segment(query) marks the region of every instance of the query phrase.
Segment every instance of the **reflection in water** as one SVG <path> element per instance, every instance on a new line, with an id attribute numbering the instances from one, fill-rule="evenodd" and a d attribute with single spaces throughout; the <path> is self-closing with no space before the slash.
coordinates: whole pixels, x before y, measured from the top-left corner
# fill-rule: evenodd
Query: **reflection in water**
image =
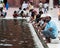
<path id="1" fill-rule="evenodd" d="M 33 36 L 32 38 L 31 33 L 27 24 L 25 23 L 28 23 L 24 20 L 17 20 L 15 25 L 14 23 L 14 20 L 0 20 L 1 24 L 0 25 L 0 48 L 35 48 L 34 41 L 33 40 Z"/>
<path id="2" fill-rule="evenodd" d="M 0 46 L 14 46 L 11 44 L 5 44 L 1 43 Z"/>

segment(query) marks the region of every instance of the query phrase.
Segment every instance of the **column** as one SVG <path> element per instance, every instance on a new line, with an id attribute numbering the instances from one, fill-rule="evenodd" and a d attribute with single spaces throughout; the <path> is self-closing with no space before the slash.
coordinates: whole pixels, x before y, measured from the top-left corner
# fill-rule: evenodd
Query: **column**
<path id="1" fill-rule="evenodd" d="M 49 0 L 49 9 L 48 14 L 50 14 L 52 18 L 52 16 L 54 16 L 53 10 L 54 12 L 53 8 L 53 4 L 54 6 L 53 1 L 55 0 Z"/>
<path id="2" fill-rule="evenodd" d="M 53 0 L 49 0 L 49 8 L 50 10 L 53 9 Z"/>

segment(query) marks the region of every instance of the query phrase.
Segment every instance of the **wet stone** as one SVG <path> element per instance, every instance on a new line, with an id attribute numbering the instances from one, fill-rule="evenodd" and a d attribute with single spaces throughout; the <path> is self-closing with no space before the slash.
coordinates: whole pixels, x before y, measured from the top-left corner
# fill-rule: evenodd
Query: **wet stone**
<path id="1" fill-rule="evenodd" d="M 14 33 L 10 33 L 11 37 L 13 34 Z"/>
<path id="2" fill-rule="evenodd" d="M 1 21 L 0 28 L 0 32 L 1 30 L 0 35 L 0 48 L 35 48 L 35 45 L 33 44 L 35 44 L 32 36 L 29 28 L 27 24 L 26 25 L 27 21 L 25 20 L 17 20 L 15 25 L 14 22 L 15 24 L 14 20 L 6 20 L 6 22 L 3 20 L 5 23 L 4 25 Z M 2 26 L 1 27 L 1 25 L 2 25 Z M 4 29 L 5 29 L 5 30 L 4 31 Z"/>
<path id="3" fill-rule="evenodd" d="M 13 39 L 13 41 L 18 41 L 15 39 Z"/>

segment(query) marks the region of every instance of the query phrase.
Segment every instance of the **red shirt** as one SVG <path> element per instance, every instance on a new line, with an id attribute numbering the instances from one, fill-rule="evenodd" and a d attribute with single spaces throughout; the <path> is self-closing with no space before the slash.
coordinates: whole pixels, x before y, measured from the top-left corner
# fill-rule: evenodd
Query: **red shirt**
<path id="1" fill-rule="evenodd" d="M 19 14 L 13 14 L 13 16 L 15 19 L 18 15 Z"/>

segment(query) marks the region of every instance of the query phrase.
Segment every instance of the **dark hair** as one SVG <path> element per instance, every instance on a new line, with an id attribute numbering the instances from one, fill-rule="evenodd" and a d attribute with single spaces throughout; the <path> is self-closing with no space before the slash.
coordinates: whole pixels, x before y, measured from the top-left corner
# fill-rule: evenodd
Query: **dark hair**
<path id="1" fill-rule="evenodd" d="M 39 11 L 39 14 L 43 14 L 43 11 Z"/>
<path id="2" fill-rule="evenodd" d="M 24 13 L 22 10 L 21 13 Z"/>
<path id="3" fill-rule="evenodd" d="M 50 15 L 49 18 L 51 19 Z"/>
<path id="4" fill-rule="evenodd" d="M 15 10 L 14 13 L 17 13 Z"/>
<path id="5" fill-rule="evenodd" d="M 22 9 L 25 10 L 26 10 L 26 8 Z"/>
<path id="6" fill-rule="evenodd" d="M 34 10 L 32 9 L 30 10 L 28 11 L 31 12 Z"/>
<path id="7" fill-rule="evenodd" d="M 21 13 L 21 17 L 24 12 L 22 11 L 21 11 L 20 15 Z"/>
<path id="8" fill-rule="evenodd" d="M 1 8 L 0 10 L 2 13 L 3 9 L 3 8 Z"/>
<path id="9" fill-rule="evenodd" d="M 31 16 L 34 16 L 35 14 L 36 13 L 32 12 Z"/>
<path id="10" fill-rule="evenodd" d="M 21 10 L 21 7 L 18 8 Z"/>
<path id="11" fill-rule="evenodd" d="M 46 16 L 47 19 L 48 17 L 51 21 L 51 17 L 50 16 Z"/>
<path id="12" fill-rule="evenodd" d="M 33 5 L 33 2 L 30 2 L 31 5 Z"/>

